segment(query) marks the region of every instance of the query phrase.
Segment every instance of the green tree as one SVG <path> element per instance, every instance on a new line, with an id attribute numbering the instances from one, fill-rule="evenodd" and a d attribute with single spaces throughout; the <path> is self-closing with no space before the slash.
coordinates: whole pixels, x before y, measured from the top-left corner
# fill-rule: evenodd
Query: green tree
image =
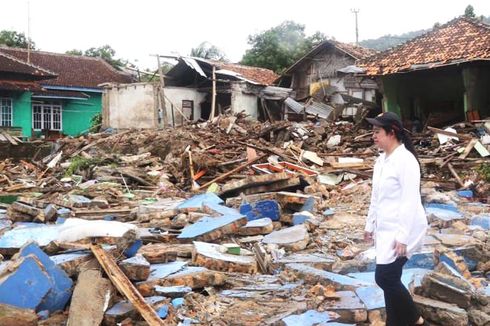
<path id="1" fill-rule="evenodd" d="M 191 49 L 190 56 L 195 57 L 206 59 L 221 61 L 228 61 L 225 54 L 217 47 L 206 41 L 198 45 L 198 47 L 194 48 Z"/>
<path id="2" fill-rule="evenodd" d="M 307 38 L 304 31 L 305 26 L 291 21 L 285 21 L 279 25 L 263 32 L 249 36 L 248 41 L 252 48 L 247 50 L 241 61 L 242 64 L 267 68 L 279 73 L 291 65 L 313 47 L 326 39 L 325 35 L 319 32 Z"/>
<path id="3" fill-rule="evenodd" d="M 76 55 L 83 55 L 83 51 L 81 50 L 75 49 L 71 49 L 73 50 L 66 51 L 65 54 Z"/>
<path id="4" fill-rule="evenodd" d="M 116 59 L 115 56 L 116 51 L 110 46 L 109 45 L 105 45 L 97 48 L 94 47 L 90 48 L 84 52 L 85 57 L 86 56 L 95 57 L 99 57 L 103 59 L 116 69 L 120 70 L 125 64 L 122 59 Z"/>
<path id="5" fill-rule="evenodd" d="M 464 15 L 465 17 L 470 18 L 476 18 L 476 16 L 474 12 L 474 9 L 472 5 L 468 5 L 465 10 Z"/>
<path id="6" fill-rule="evenodd" d="M 1 32 L 0 30 L 0 44 L 3 45 L 10 47 L 28 48 L 29 40 L 25 35 L 24 33 L 20 33 L 15 31 L 6 30 L 2 30 Z M 31 49 L 35 49 L 35 43 L 30 40 Z"/>

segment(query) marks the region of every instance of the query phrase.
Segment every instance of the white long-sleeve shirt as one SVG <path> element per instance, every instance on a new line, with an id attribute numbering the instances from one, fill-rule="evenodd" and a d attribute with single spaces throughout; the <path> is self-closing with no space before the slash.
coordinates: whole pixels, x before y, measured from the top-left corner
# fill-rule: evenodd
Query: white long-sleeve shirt
<path id="1" fill-rule="evenodd" d="M 401 144 L 387 158 L 385 152 L 379 156 L 375 164 L 373 173 L 371 202 L 368 213 L 365 231 L 374 233 L 377 264 L 389 264 L 396 260 L 395 245 L 395 240 L 407 245 L 407 257 L 409 258 L 421 245 L 427 229 L 427 221 L 424 209 L 421 202 L 420 189 L 420 167 L 414 155 Z"/>

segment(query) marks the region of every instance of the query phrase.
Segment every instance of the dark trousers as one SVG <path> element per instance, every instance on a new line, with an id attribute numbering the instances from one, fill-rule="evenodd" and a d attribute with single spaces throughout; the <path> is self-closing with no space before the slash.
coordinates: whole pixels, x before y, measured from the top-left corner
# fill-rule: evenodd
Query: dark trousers
<path id="1" fill-rule="evenodd" d="M 410 294 L 401 281 L 402 270 L 403 266 L 407 261 L 407 257 L 401 257 L 396 259 L 393 263 L 387 264 L 377 264 L 375 272 L 375 282 L 383 289 L 384 293 L 386 312 L 386 326 L 410 326 L 414 325 L 420 316 Z"/>

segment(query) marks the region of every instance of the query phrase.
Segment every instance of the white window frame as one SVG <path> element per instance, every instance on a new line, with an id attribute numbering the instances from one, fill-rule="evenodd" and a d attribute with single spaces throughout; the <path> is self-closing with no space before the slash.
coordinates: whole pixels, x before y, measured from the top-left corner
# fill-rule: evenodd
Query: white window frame
<path id="1" fill-rule="evenodd" d="M 61 131 L 62 129 L 62 105 L 57 102 L 52 103 L 48 103 L 32 104 L 32 126 L 33 130 L 38 131 L 44 130 Z M 54 127 L 59 123 L 59 129 Z M 36 112 L 38 108 L 41 112 Z M 44 127 L 47 123 L 47 128 Z M 39 114 L 41 116 L 36 116 Z M 44 118 L 49 117 L 49 119 Z M 50 120 L 46 122 L 45 120 Z"/>
<path id="2" fill-rule="evenodd" d="M 14 115 L 13 108 L 13 103 L 12 98 L 2 97 L 0 97 L 0 126 L 3 127 L 11 127 L 13 124 Z M 8 101 L 9 102 L 10 112 L 5 114 L 4 113 L 4 101 Z M 10 123 L 6 124 L 4 121 L 4 115 L 10 116 L 8 120 L 6 120 Z"/>

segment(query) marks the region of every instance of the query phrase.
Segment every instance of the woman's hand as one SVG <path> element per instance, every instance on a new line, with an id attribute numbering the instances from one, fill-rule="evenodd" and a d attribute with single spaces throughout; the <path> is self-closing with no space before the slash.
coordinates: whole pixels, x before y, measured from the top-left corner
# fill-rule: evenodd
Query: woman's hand
<path id="1" fill-rule="evenodd" d="M 370 243 L 373 241 L 373 232 L 369 232 L 365 231 L 364 236 L 364 240 L 365 242 Z"/>
<path id="2" fill-rule="evenodd" d="M 395 252 L 396 256 L 399 257 L 405 257 L 407 253 L 407 245 L 406 245 L 395 240 L 395 246 L 394 244 Z"/>

